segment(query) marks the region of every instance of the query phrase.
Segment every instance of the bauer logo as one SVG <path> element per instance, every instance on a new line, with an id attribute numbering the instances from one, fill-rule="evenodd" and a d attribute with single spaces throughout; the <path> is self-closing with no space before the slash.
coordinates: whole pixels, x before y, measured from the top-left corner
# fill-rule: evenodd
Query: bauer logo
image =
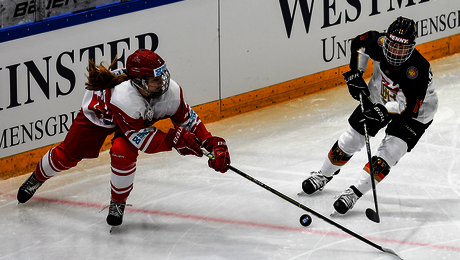
<path id="1" fill-rule="evenodd" d="M 162 74 L 166 69 L 166 64 L 163 64 L 162 66 L 154 70 L 154 76 L 156 77 L 162 75 Z"/>

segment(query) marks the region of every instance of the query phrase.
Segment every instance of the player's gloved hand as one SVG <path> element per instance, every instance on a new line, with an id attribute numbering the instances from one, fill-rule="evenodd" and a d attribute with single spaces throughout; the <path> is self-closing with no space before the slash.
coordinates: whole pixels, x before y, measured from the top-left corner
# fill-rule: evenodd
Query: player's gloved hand
<path id="1" fill-rule="evenodd" d="M 376 104 L 371 107 L 372 108 L 366 109 L 364 110 L 363 115 L 359 122 L 368 121 L 385 124 L 389 122 L 390 120 L 387 109 L 381 104 Z"/>
<path id="2" fill-rule="evenodd" d="M 180 127 L 173 128 L 175 129 L 170 129 L 166 136 L 165 141 L 166 145 L 171 148 L 172 147 L 176 149 L 179 154 L 184 155 L 194 155 L 200 157 L 204 155 L 200 147 L 200 143 L 194 134 L 184 128 Z"/>
<path id="3" fill-rule="evenodd" d="M 350 71 L 343 73 L 344 78 L 347 84 L 350 95 L 356 100 L 359 101 L 360 99 L 360 93 L 362 93 L 364 97 L 369 97 L 370 93 L 368 87 L 366 83 L 362 77 L 362 72 L 358 70 L 350 70 Z"/>
<path id="4" fill-rule="evenodd" d="M 224 139 L 219 137 L 210 137 L 204 141 L 203 146 L 206 150 L 214 154 L 214 159 L 209 159 L 208 162 L 209 167 L 215 169 L 213 170 L 219 171 L 224 174 L 228 169 L 228 165 L 230 164 L 230 154 L 229 156 L 228 148 Z"/>

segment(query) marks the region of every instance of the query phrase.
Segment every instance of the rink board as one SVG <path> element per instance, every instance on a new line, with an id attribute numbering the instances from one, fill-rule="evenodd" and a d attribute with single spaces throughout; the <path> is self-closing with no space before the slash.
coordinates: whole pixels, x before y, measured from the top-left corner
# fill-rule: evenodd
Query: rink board
<path id="1" fill-rule="evenodd" d="M 32 171 L 36 163 L 48 149 L 62 141 L 73 118 L 80 107 L 87 58 L 94 58 L 96 62 L 109 61 L 118 55 L 117 66 L 123 66 L 127 56 L 137 48 L 143 47 L 157 50 L 165 59 L 174 79 L 183 87 L 187 102 L 193 106 L 204 122 L 212 122 L 344 84 L 341 74 L 346 70 L 349 57 L 349 39 L 367 29 L 383 30 L 391 19 L 398 15 L 412 16 L 420 25 L 420 36 L 417 47 L 430 60 L 458 52 L 458 34 L 460 30 L 460 1 L 445 1 L 438 3 L 431 1 L 403 1 L 393 6 L 373 6 L 367 1 L 358 6 L 343 4 L 323 6 L 317 1 L 300 1 L 312 4 L 312 9 L 305 10 L 311 19 L 308 27 L 298 5 L 294 14 L 294 4 L 299 1 L 278 1 L 268 2 L 260 0 L 250 1 L 236 0 L 232 2 L 213 0 L 175 1 L 142 1 L 157 4 L 153 7 L 124 14 L 105 17 L 97 12 L 83 12 L 75 15 L 88 17 L 88 22 L 30 35 L 25 34 L 33 29 L 35 25 L 25 25 L 20 28 L 25 35 L 13 40 L 3 41 L 0 46 L 2 57 L 0 68 L 0 105 L 2 144 L 0 155 L 0 178 L 7 178 Z M 37 132 L 32 133 L 34 140 L 30 140 L 21 129 L 26 127 Z M 168 129 L 169 123 L 157 124 L 162 129 Z M 292 21 L 285 17 L 283 11 L 290 12 Z M 120 5 L 133 5 L 141 1 L 131 1 Z M 102 9 L 106 13 L 114 13 L 114 9 Z M 12 75 L 18 80 L 13 84 Z M 41 137 L 41 132 L 49 134 Z M 75 16 L 56 18 L 65 19 Z M 49 24 L 39 23 L 42 27 Z M 106 28 L 102 34 L 100 28 Z"/>

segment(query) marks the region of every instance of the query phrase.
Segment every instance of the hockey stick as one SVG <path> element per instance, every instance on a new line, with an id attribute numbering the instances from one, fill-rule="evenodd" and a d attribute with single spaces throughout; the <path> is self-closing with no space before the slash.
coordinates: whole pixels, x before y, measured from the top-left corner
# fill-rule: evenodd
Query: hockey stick
<path id="1" fill-rule="evenodd" d="M 366 209 L 365 213 L 368 219 L 373 221 L 377 223 L 380 223 L 380 219 L 379 215 L 378 206 L 377 200 L 376 187 L 374 176 L 374 171 L 372 163 L 370 145 L 368 133 L 368 132 L 365 120 L 364 123 L 364 129 L 365 135 L 364 133 L 367 151 L 368 161 L 369 165 L 371 182 L 372 188 L 375 207 L 375 212 L 373 209 L 369 208 Z M 360 104 L 362 112 L 364 113 L 363 97 L 361 93 L 360 94 Z"/>
<path id="2" fill-rule="evenodd" d="M 393 255 L 397 257 L 402 260 L 403 259 L 392 250 L 387 248 L 383 248 L 383 247 L 367 239 L 337 223 L 315 211 L 302 204 L 282 193 L 276 190 L 254 178 L 232 166 L 228 165 L 229 169 L 254 183 L 276 195 L 281 198 L 302 209 L 312 214 L 326 222 L 342 230 L 352 236 L 373 247 L 379 250 Z M 212 154 L 205 152 L 205 155 L 211 159 L 214 159 L 214 156 Z"/>
<path id="3" fill-rule="evenodd" d="M 342 230 L 352 236 L 383 252 L 391 254 L 401 259 L 403 259 L 392 250 L 387 248 L 384 248 L 365 238 L 354 232 L 335 222 L 315 211 L 302 204 L 291 198 L 276 190 L 252 177 L 237 169 L 230 165 L 228 165 L 229 169 L 238 174 L 267 190 L 287 201 L 294 205 L 295 205 L 312 214 L 326 222 Z"/>

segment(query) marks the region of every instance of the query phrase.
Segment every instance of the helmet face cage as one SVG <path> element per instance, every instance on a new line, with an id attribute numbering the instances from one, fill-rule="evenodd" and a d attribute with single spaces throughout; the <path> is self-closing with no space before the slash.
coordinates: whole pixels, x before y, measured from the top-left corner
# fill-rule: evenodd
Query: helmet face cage
<path id="1" fill-rule="evenodd" d="M 415 43 L 409 44 L 404 44 L 391 40 L 391 38 L 386 38 L 383 46 L 384 52 L 384 54 L 388 63 L 394 66 L 399 66 L 409 59 L 414 49 L 415 45 Z"/>
<path id="2" fill-rule="evenodd" d="M 415 22 L 413 20 L 400 16 L 389 26 L 385 37 L 385 41 L 383 45 L 383 50 L 385 57 L 389 64 L 395 66 L 399 66 L 407 60 L 409 59 L 415 47 L 415 40 L 417 37 L 417 30 Z"/>
<path id="3" fill-rule="evenodd" d="M 149 87 L 147 81 L 146 76 L 143 77 L 140 84 L 143 91 L 147 93 L 149 97 L 158 97 L 164 94 L 169 88 L 170 79 L 170 75 L 169 71 L 166 67 L 166 64 L 163 64 L 161 67 L 154 70 L 154 75 L 153 77 L 161 76 L 162 77 L 162 81 L 163 83 L 159 91 L 155 92 L 148 91 Z"/>
<path id="4" fill-rule="evenodd" d="M 127 72 L 134 86 L 140 89 L 150 97 L 158 97 L 164 94 L 169 88 L 170 78 L 170 74 L 163 59 L 158 55 L 150 50 L 140 49 L 128 57 L 127 66 Z M 149 91 L 149 87 L 147 77 L 157 77 L 161 75 L 162 81 L 162 85 L 159 91 L 153 92 Z"/>

